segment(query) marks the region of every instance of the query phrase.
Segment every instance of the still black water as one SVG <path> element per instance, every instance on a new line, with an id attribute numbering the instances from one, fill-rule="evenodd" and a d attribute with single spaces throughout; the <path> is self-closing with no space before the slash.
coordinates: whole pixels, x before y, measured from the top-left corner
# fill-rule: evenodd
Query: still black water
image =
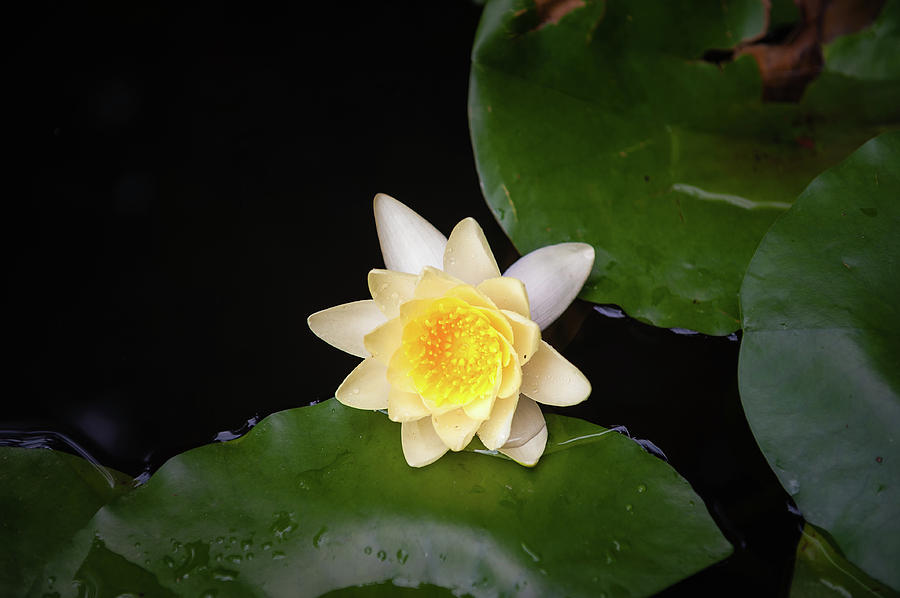
<path id="1" fill-rule="evenodd" d="M 466 101 L 470 48 L 481 10 L 475 3 L 454 1 L 292 7 L 284 12 L 116 5 L 49 5 L 9 22 L 5 101 L 15 152 L 6 207 L 8 340 L 15 354 L 10 364 L 10 389 L 0 422 L 7 442 L 47 442 L 63 448 L 68 438 L 101 463 L 135 476 L 154 471 L 172 456 L 271 413 L 330 397 L 357 359 L 326 347 L 307 330 L 306 316 L 313 311 L 366 296 L 365 272 L 382 265 L 370 207 L 375 192 L 386 192 L 407 203 L 445 232 L 466 215 L 479 219 L 503 268 L 517 257 L 482 200 L 467 130 Z M 734 557 L 662 593 L 672 597 L 708 591 L 726 595 L 786 595 L 800 520 L 756 446 L 741 411 L 736 378 L 739 339 L 677 334 L 577 302 L 546 336 L 591 378 L 595 393 L 585 405 L 560 411 L 607 426 L 624 425 L 632 437 L 656 446 L 697 491 L 735 549 Z"/>

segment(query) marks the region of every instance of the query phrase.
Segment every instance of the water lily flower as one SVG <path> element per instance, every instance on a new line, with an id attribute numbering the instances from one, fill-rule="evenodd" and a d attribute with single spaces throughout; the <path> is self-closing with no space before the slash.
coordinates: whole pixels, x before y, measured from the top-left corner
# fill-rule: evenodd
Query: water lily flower
<path id="1" fill-rule="evenodd" d="M 523 465 L 534 466 L 544 451 L 547 439 L 546 423 L 538 403 L 559 406 L 571 406 L 587 399 L 592 387 L 582 373 L 541 338 L 541 330 L 554 321 L 574 299 L 592 269 L 594 248 L 584 243 L 563 243 L 538 249 L 517 260 L 502 276 L 482 230 L 473 218 L 462 219 L 447 238 L 414 211 L 388 195 L 377 194 L 374 201 L 376 227 L 386 268 L 370 270 L 367 283 L 373 299 L 345 303 L 310 315 L 307 322 L 314 334 L 339 349 L 364 359 L 337 388 L 336 399 L 348 407 L 387 411 L 389 419 L 401 423 L 401 440 L 405 459 L 413 468 L 428 465 L 450 451 L 462 451 L 477 434 L 484 446 L 502 453 Z"/>

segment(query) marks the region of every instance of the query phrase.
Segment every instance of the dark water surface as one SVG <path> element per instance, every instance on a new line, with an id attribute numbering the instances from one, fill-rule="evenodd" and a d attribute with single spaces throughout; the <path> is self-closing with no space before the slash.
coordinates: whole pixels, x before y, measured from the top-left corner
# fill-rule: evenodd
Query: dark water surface
<path id="1" fill-rule="evenodd" d="M 502 267 L 517 257 L 482 200 L 468 136 L 466 106 L 469 54 L 481 8 L 464 0 L 294 7 L 291 13 L 237 12 L 110 5 L 52 6 L 10 24 L 11 50 L 5 56 L 7 114 L 16 151 L 5 224 L 10 245 L 7 275 L 12 384 L 0 424 L 7 442 L 40 442 L 25 432 L 47 430 L 71 439 L 100 462 L 135 476 L 158 468 L 170 457 L 273 412 L 328 398 L 358 360 L 324 345 L 309 332 L 305 318 L 313 311 L 366 296 L 366 272 L 382 265 L 371 210 L 373 194 L 383 191 L 403 200 L 446 233 L 461 218 L 473 215 L 482 224 Z M 651 442 L 695 488 L 735 549 L 735 556 L 663 593 L 674 597 L 712 590 L 723 595 L 786 594 L 800 519 L 757 448 L 741 411 L 736 378 L 739 340 L 679 334 L 603 314 L 579 302 L 546 334 L 592 381 L 595 393 L 585 405 L 560 411 L 608 426 L 623 425 L 633 437 Z"/>

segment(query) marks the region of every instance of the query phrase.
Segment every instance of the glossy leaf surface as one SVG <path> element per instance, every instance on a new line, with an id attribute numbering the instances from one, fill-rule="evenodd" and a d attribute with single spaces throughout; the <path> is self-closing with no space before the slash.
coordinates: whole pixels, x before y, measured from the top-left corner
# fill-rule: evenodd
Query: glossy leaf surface
<path id="1" fill-rule="evenodd" d="M 555 23 L 542 24 L 530 1 L 493 0 L 486 7 L 474 46 L 469 99 L 470 125 L 483 192 L 494 214 L 521 253 L 561 241 L 583 241 L 596 247 L 596 261 L 581 297 L 595 302 L 620 304 L 630 316 L 659 326 L 688 328 L 712 334 L 726 334 L 739 328 L 738 291 L 746 266 L 765 231 L 814 177 L 841 160 L 872 136 L 900 122 L 900 79 L 895 69 L 870 66 L 869 58 L 880 55 L 877 65 L 886 64 L 900 36 L 900 1 L 887 2 L 874 39 L 869 30 L 843 39 L 827 50 L 824 70 L 797 104 L 762 102 L 759 69 L 748 55 L 720 66 L 700 59 L 709 50 L 733 47 L 738 41 L 764 33 L 763 3 L 757 0 L 680 2 L 607 2 L 588 0 Z"/>
<path id="2" fill-rule="evenodd" d="M 753 433 L 770 464 L 809 522 L 828 530 L 848 559 L 876 578 L 900 589 L 900 453 L 897 436 L 900 422 L 900 230 L 900 133 L 888 133 L 867 143 L 844 162 L 817 178 L 766 235 L 749 267 L 742 289 L 745 335 L 742 342 L 739 366 L 740 394 Z"/>
<path id="3" fill-rule="evenodd" d="M 630 439 L 580 420 L 548 415 L 551 443 L 537 468 L 527 469 L 501 457 L 467 452 L 448 455 L 425 469 L 408 468 L 400 451 L 399 428 L 382 414 L 349 409 L 334 401 L 270 415 L 243 439 L 194 449 L 170 460 L 145 485 L 103 508 L 44 572 L 58 580 L 75 578 L 82 591 L 95 596 L 121 592 L 176 595 L 313 596 L 361 584 L 426 585 L 476 595 L 649 595 L 727 556 L 731 549 L 686 481 L 664 462 L 646 453 Z"/>
<path id="4" fill-rule="evenodd" d="M 807 524 L 804 528 L 797 549 L 797 557 L 790 592 L 791 598 L 847 598 L 881 596 L 886 598 L 899 596 L 893 590 L 871 578 L 843 557 L 820 531 Z"/>

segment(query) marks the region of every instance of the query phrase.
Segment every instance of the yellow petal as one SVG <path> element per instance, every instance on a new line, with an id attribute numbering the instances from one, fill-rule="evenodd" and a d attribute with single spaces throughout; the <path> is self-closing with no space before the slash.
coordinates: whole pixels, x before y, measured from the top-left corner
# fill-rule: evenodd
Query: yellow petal
<path id="1" fill-rule="evenodd" d="M 388 398 L 388 415 L 391 420 L 397 422 L 414 421 L 430 415 L 431 413 L 417 394 L 406 392 L 391 388 Z"/>
<path id="2" fill-rule="evenodd" d="M 423 418 L 415 421 L 403 422 L 401 426 L 401 437 L 403 453 L 408 464 L 413 467 L 421 467 L 431 464 L 445 454 L 448 448 L 435 431 L 430 418 Z"/>
<path id="3" fill-rule="evenodd" d="M 475 310 L 487 317 L 492 327 L 496 330 L 504 337 L 506 341 L 512 344 L 514 337 L 513 329 L 508 319 L 499 311 L 495 309 L 476 307 Z"/>
<path id="4" fill-rule="evenodd" d="M 447 241 L 443 259 L 444 271 L 472 285 L 476 285 L 489 278 L 500 277 L 500 272 L 493 254 L 481 228 L 473 218 L 466 218 L 457 224 Z"/>
<path id="5" fill-rule="evenodd" d="M 390 389 L 386 376 L 386 366 L 372 358 L 368 358 L 359 364 L 345 379 L 335 393 L 337 400 L 343 404 L 353 408 L 374 410 L 387 408 Z"/>
<path id="6" fill-rule="evenodd" d="M 503 381 L 503 367 L 498 365 L 496 372 L 494 385 L 485 396 L 475 400 L 468 404 L 463 406 L 462 409 L 467 416 L 480 423 L 486 420 L 490 417 L 495 402 L 499 395 Z M 446 410 L 440 411 L 434 410 L 433 414 L 438 415 L 446 412 Z"/>
<path id="7" fill-rule="evenodd" d="M 472 286 L 465 284 L 460 284 L 446 291 L 446 295 L 458 298 L 466 302 L 471 306 L 485 308 L 493 310 L 497 310 L 497 306 L 484 294 L 480 292 Z"/>
<path id="8" fill-rule="evenodd" d="M 487 279 L 478 284 L 476 288 L 494 302 L 500 309 L 513 311 L 526 318 L 530 318 L 530 310 L 528 298 L 524 283 L 518 279 L 507 277 L 496 277 Z"/>
<path id="9" fill-rule="evenodd" d="M 498 398 L 494 403 L 490 418 L 480 426 L 477 433 L 485 447 L 491 450 L 496 450 L 508 442 L 512 422 L 519 399 L 518 394 L 508 398 Z"/>
<path id="10" fill-rule="evenodd" d="M 541 340 L 539 349 L 522 371 L 523 377 L 521 391 L 536 401 L 544 404 L 558 406 L 570 406 L 581 402 L 587 398 L 591 391 L 591 386 L 586 377 L 573 365 L 548 344 Z"/>
<path id="11" fill-rule="evenodd" d="M 462 409 L 457 409 L 448 413 L 441 415 L 434 415 L 431 420 L 435 431 L 445 445 L 454 451 L 459 451 L 466 447 L 472 439 L 481 423 L 480 421 L 472 419 L 466 415 Z"/>
<path id="12" fill-rule="evenodd" d="M 516 312 L 508 310 L 501 310 L 501 313 L 507 318 L 513 333 L 513 346 L 519 358 L 520 364 L 524 366 L 534 355 L 540 347 L 541 333 L 539 326 L 534 322 L 522 316 Z"/>
<path id="13" fill-rule="evenodd" d="M 537 403 L 525 395 L 520 395 L 511 423 L 509 435 L 504 444 L 504 448 L 517 448 L 525 444 L 533 438 L 546 426 L 545 419 L 541 410 Z"/>
<path id="14" fill-rule="evenodd" d="M 457 404 L 450 402 L 446 402 L 439 406 L 431 400 L 421 397 L 423 402 L 429 410 L 432 415 L 442 415 L 460 408 Z"/>
<path id="15" fill-rule="evenodd" d="M 462 409 L 467 416 L 475 421 L 482 422 L 488 419 L 492 412 L 497 396 L 497 392 L 492 393 L 463 406 Z"/>
<path id="16" fill-rule="evenodd" d="M 374 358 L 386 365 L 390 362 L 393 355 L 401 345 L 403 325 L 400 318 L 395 318 L 383 324 L 368 334 L 364 338 L 364 343 L 365 347 Z"/>
<path id="17" fill-rule="evenodd" d="M 500 448 L 499 452 L 509 457 L 524 466 L 531 467 L 536 464 L 544 452 L 548 435 L 546 426 L 544 426 L 536 436 L 526 444 L 516 448 Z"/>
<path id="18" fill-rule="evenodd" d="M 430 267 L 425 267 L 421 274 L 415 288 L 414 295 L 415 299 L 425 299 L 445 296 L 450 289 L 462 285 L 466 284 L 459 279 L 449 275 L 438 269 Z"/>
<path id="19" fill-rule="evenodd" d="M 388 319 L 398 317 L 400 304 L 412 298 L 416 284 L 418 280 L 418 276 L 411 274 L 387 270 L 373 269 L 368 273 L 368 286 L 373 299 L 377 306 Z"/>
<path id="20" fill-rule="evenodd" d="M 364 346 L 363 337 L 387 320 L 373 300 L 363 300 L 340 305 L 317 312 L 308 317 L 308 324 L 313 333 L 326 342 L 341 350 L 358 357 L 368 357 L 370 353 Z"/>
<path id="21" fill-rule="evenodd" d="M 430 298 L 426 299 L 413 299 L 402 304 L 399 309 L 401 318 L 404 322 L 408 322 L 428 311 L 432 307 L 434 300 Z"/>
<path id="22" fill-rule="evenodd" d="M 519 394 L 522 381 L 522 370 L 515 352 L 509 354 L 511 358 L 505 367 L 503 367 L 501 375 L 501 382 L 497 392 L 498 396 L 505 398 Z"/>
<path id="23" fill-rule="evenodd" d="M 387 369 L 387 379 L 390 385 L 394 388 L 401 391 L 413 393 L 417 392 L 411 377 L 407 373 L 412 369 L 404 351 L 395 351 L 391 359 Z"/>

